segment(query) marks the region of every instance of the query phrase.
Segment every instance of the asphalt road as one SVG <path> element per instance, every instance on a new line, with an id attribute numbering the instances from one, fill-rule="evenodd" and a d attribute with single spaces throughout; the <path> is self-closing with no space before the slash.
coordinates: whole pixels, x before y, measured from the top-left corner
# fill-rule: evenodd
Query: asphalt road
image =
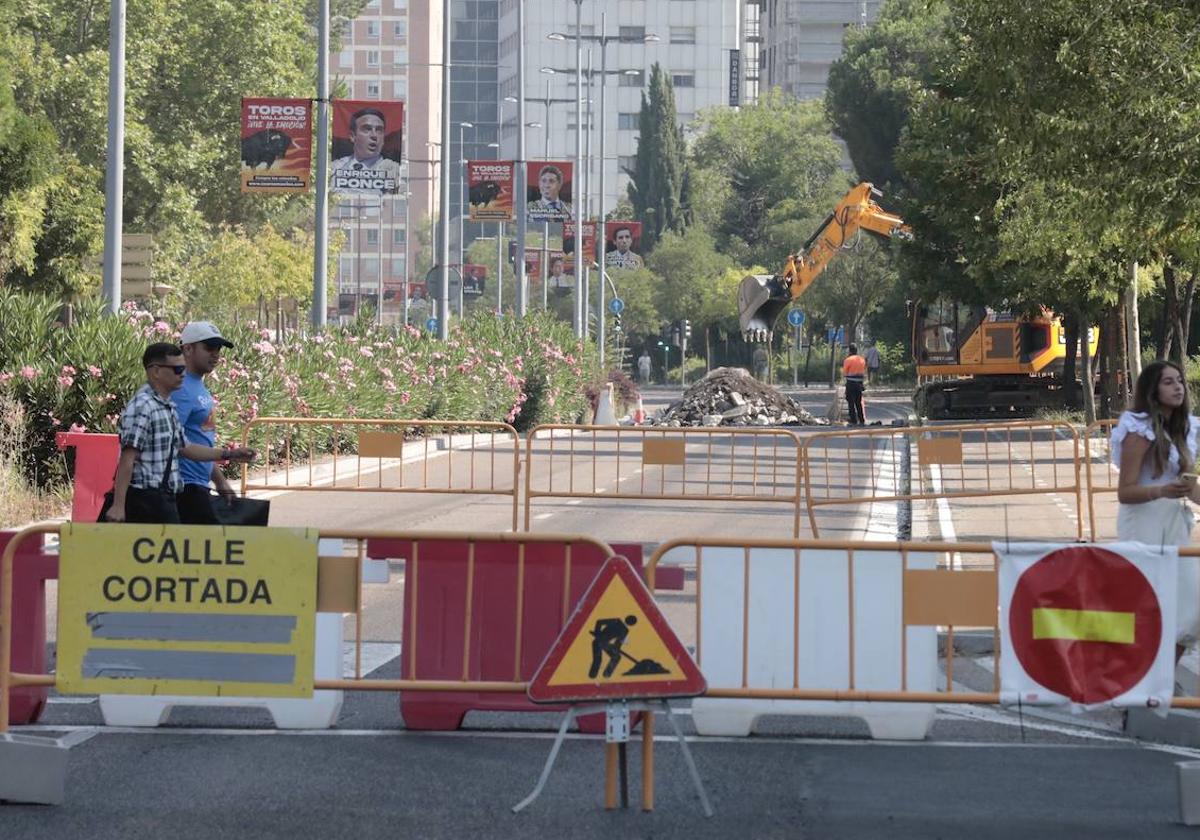
<path id="1" fill-rule="evenodd" d="M 177 708 L 159 730 L 105 730 L 94 697 L 53 698 L 40 725 L 16 730 L 45 738 L 73 732 L 82 740 L 71 749 L 67 804 L 56 808 L 0 805 L 0 838 L 256 837 L 552 837 L 953 838 L 1172 837 L 1188 831 L 1176 823 L 1175 762 L 1200 759 L 1200 750 L 1143 744 L 1124 737 L 1115 712 L 1081 717 L 1046 711 L 1011 712 L 987 707 L 940 706 L 929 738 L 921 743 L 872 742 L 862 721 L 840 718 L 782 716 L 765 718 L 756 735 L 746 739 L 696 737 L 686 701 L 676 707 L 717 814 L 706 820 L 665 721 L 657 728 L 657 809 L 639 812 L 638 742 L 630 746 L 632 810 L 603 811 L 602 745 L 595 737 L 570 736 L 543 796 L 519 816 L 509 810 L 532 789 L 548 752 L 559 714 L 469 713 L 460 733 L 425 733 L 406 730 L 391 692 L 348 692 L 336 730 L 278 733 L 262 710 Z M 468 523 L 475 529 L 505 530 L 512 512 L 502 504 L 468 497 L 294 493 L 276 496 L 273 510 L 296 524 L 334 523 L 339 527 L 409 528 Z M 365 588 L 370 676 L 398 677 L 399 609 L 404 577 L 397 563 L 390 584 Z M 616 540 L 637 538 L 647 518 L 671 526 L 673 514 L 651 513 L 634 504 L 559 505 L 539 529 L 599 531 Z M 765 510 L 717 511 L 705 518 L 715 532 L 754 533 L 779 524 L 778 514 Z M 990 657 L 956 658 L 954 680 L 978 691 L 991 686 Z M 687 645 L 693 580 L 683 592 L 663 595 L 664 609 Z M 907 399 L 900 395 L 870 402 L 882 418 L 903 417 Z M 869 517 L 867 511 L 848 511 L 829 523 L 853 530 Z M 830 393 L 801 394 L 810 410 L 822 414 Z"/>

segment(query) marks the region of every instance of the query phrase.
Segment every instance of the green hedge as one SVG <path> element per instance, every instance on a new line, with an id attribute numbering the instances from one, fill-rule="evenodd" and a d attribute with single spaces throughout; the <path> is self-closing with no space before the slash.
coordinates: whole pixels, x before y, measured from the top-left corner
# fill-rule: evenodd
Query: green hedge
<path id="1" fill-rule="evenodd" d="M 221 365 L 206 380 L 217 403 L 217 428 L 220 441 L 237 440 L 244 424 L 258 416 L 339 417 L 508 421 L 522 431 L 542 422 L 575 422 L 587 414 L 586 384 L 600 380 L 594 350 L 577 342 L 569 325 L 538 313 L 519 321 L 482 312 L 455 324 L 447 343 L 412 327 L 392 331 L 365 324 L 274 342 L 273 333 L 250 326 L 218 325 L 236 346 L 224 353 Z M 24 407 L 31 440 L 24 471 L 43 485 L 66 477 L 64 461 L 55 451 L 54 433 L 67 430 L 113 432 L 124 404 L 145 379 L 139 358 L 149 342 L 177 340 L 181 326 L 161 321 L 128 303 L 118 316 L 108 317 L 98 301 L 77 305 L 69 328 L 59 324 L 60 303 L 49 298 L 0 289 L 0 395 L 10 396 Z"/>

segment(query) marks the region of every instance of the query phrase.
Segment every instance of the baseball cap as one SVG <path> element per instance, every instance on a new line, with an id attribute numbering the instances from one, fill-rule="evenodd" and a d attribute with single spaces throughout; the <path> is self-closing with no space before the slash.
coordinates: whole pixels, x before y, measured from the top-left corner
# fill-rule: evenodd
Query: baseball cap
<path id="1" fill-rule="evenodd" d="M 210 321 L 192 321 L 183 330 L 180 337 L 180 343 L 185 345 L 213 340 L 219 341 L 223 346 L 233 348 L 233 344 L 222 336 L 215 326 Z"/>

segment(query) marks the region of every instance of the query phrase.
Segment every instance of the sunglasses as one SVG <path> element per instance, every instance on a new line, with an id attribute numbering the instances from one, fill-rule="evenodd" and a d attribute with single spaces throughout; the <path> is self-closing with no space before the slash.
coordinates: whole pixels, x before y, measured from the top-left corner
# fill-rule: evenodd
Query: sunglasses
<path id="1" fill-rule="evenodd" d="M 173 371 L 177 375 L 183 375 L 186 370 L 186 365 L 170 365 L 158 363 L 154 363 L 149 366 L 152 367 L 166 368 Z"/>
<path id="2" fill-rule="evenodd" d="M 220 351 L 225 345 L 223 341 L 218 339 L 211 339 L 200 342 L 210 351 Z"/>

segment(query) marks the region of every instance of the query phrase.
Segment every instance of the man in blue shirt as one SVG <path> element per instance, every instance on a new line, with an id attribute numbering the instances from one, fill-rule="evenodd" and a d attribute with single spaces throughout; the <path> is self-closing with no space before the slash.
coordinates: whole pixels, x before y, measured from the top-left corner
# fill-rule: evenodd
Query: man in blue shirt
<path id="1" fill-rule="evenodd" d="M 180 339 L 186 370 L 181 386 L 171 394 L 171 398 L 188 443 L 196 443 L 211 447 L 215 445 L 216 430 L 212 396 L 204 384 L 203 377 L 212 372 L 219 362 L 222 349 L 233 346 L 209 321 L 192 321 L 183 329 Z M 231 498 L 237 494 L 220 469 L 213 469 L 213 464 L 179 457 L 179 469 L 184 487 L 177 500 L 180 521 L 185 524 L 219 524 L 210 489 L 210 481 L 222 497 Z"/>

